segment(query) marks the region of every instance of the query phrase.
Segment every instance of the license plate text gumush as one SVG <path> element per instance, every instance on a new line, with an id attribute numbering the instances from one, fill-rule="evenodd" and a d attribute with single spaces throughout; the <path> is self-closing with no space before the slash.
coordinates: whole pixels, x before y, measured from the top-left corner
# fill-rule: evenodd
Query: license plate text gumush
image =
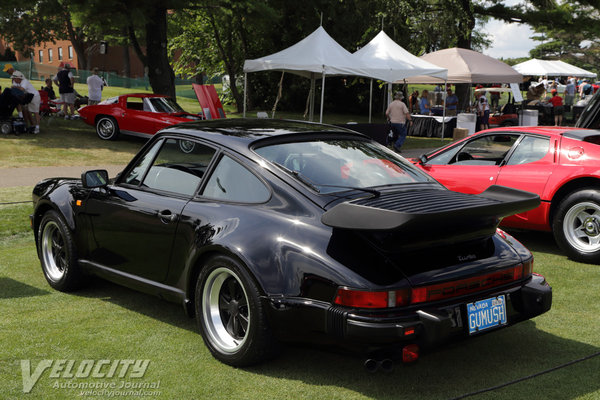
<path id="1" fill-rule="evenodd" d="M 467 310 L 469 329 L 469 334 L 473 334 L 502 325 L 506 325 L 506 310 L 505 295 L 495 297 L 467 304 Z"/>

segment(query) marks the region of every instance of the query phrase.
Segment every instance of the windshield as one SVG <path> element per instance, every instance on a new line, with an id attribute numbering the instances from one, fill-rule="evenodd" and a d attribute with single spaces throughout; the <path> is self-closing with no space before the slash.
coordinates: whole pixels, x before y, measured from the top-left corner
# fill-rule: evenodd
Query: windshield
<path id="1" fill-rule="evenodd" d="M 172 113 L 185 112 L 176 102 L 176 101 L 171 98 L 165 97 L 149 97 L 148 100 L 152 105 L 156 112 Z"/>
<path id="2" fill-rule="evenodd" d="M 419 182 L 432 182 L 433 180 L 408 162 L 377 143 L 362 140 L 346 139 L 320 140 L 269 145 L 255 149 L 258 154 L 269 161 L 278 165 L 320 193 L 338 192 L 352 188 L 365 188 L 378 186 L 404 184 Z"/>

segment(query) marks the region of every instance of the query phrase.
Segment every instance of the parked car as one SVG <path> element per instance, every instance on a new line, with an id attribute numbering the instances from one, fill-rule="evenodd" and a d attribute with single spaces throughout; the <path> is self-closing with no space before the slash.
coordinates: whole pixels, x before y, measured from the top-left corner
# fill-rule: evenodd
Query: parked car
<path id="1" fill-rule="evenodd" d="M 600 263 L 600 141 L 600 131 L 562 127 L 511 127 L 486 130 L 424 155 L 414 162 L 450 190 L 474 194 L 483 192 L 492 185 L 501 185 L 533 192 L 540 196 L 541 204 L 537 208 L 502 219 L 502 226 L 553 232 L 556 242 L 567 255 L 577 260 L 590 263 Z"/>
<path id="2" fill-rule="evenodd" d="M 154 136 L 116 178 L 110 181 L 105 170 L 83 172 L 81 179 L 54 178 L 41 181 L 33 190 L 34 209 L 32 223 L 43 272 L 51 287 L 65 292 L 82 287 L 88 275 L 96 275 L 182 304 L 190 316 L 196 316 L 200 333 L 215 358 L 237 367 L 259 362 L 275 354 L 279 341 L 306 341 L 354 346 L 358 350 L 400 348 L 403 361 L 412 361 L 419 357 L 419 349 L 435 346 L 450 339 L 470 337 L 540 315 L 551 308 L 551 289 L 543 277 L 532 273 L 533 256 L 522 244 L 496 228 L 501 217 L 538 206 L 538 195 L 495 185 L 480 196 L 451 192 L 409 162 L 364 135 L 339 127 L 281 120 L 239 119 L 194 122 L 173 126 Z M 184 153 L 180 141 L 191 144 Z"/>
<path id="3" fill-rule="evenodd" d="M 187 113 L 179 106 L 175 100 L 167 96 L 151 94 L 127 94 L 107 99 L 96 105 L 82 107 L 78 111 L 83 121 L 90 125 L 95 126 L 98 136 L 105 140 L 116 140 L 120 133 L 144 137 L 150 137 L 163 128 L 186 121 L 202 119 L 202 115 Z"/>

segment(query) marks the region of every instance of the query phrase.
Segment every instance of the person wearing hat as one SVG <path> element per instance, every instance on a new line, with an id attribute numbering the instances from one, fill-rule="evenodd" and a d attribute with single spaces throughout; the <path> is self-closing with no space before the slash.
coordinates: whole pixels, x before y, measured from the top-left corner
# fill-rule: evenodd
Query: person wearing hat
<path id="1" fill-rule="evenodd" d="M 70 64 L 66 63 L 63 68 L 57 74 L 54 79 L 54 82 L 58 84 L 59 90 L 60 100 L 63 105 L 63 113 L 66 119 L 74 119 L 74 104 L 75 100 L 74 87 L 74 77 L 70 69 Z"/>
<path id="2" fill-rule="evenodd" d="M 35 134 L 39 133 L 40 118 L 39 111 L 41 98 L 39 93 L 20 71 L 14 71 L 11 76 L 13 83 L 13 87 L 17 88 L 27 93 L 31 93 L 33 96 L 32 100 L 26 105 L 20 106 L 26 121 L 33 130 Z"/>
<path id="3" fill-rule="evenodd" d="M 581 99 L 585 99 L 589 95 L 593 94 L 593 88 L 591 84 L 589 83 L 588 79 L 583 79 L 582 83 L 580 86 L 580 92 L 579 94 Z"/>
<path id="4" fill-rule="evenodd" d="M 9 76 L 10 77 L 15 71 L 15 70 L 12 64 L 8 63 L 4 65 L 3 71 L 7 73 Z"/>
<path id="5" fill-rule="evenodd" d="M 386 111 L 386 115 L 391 125 L 392 137 L 393 149 L 399 152 L 407 136 L 407 123 L 411 121 L 411 116 L 407 107 L 403 101 L 404 97 L 403 92 L 395 92 L 394 101 L 391 102 Z"/>
<path id="6" fill-rule="evenodd" d="M 88 105 L 93 105 L 98 104 L 101 100 L 103 87 L 106 86 L 106 82 L 98 74 L 99 71 L 97 67 L 93 67 L 93 74 L 88 77 L 86 82 L 88 86 Z"/>

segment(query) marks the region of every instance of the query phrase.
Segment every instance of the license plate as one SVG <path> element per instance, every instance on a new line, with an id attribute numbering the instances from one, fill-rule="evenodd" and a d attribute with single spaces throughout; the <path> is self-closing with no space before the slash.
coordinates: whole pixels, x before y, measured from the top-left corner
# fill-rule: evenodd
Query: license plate
<path id="1" fill-rule="evenodd" d="M 499 296 L 467 304 L 467 310 L 469 330 L 469 334 L 474 334 L 503 325 L 507 324 L 506 313 L 506 303 L 504 294 Z"/>

